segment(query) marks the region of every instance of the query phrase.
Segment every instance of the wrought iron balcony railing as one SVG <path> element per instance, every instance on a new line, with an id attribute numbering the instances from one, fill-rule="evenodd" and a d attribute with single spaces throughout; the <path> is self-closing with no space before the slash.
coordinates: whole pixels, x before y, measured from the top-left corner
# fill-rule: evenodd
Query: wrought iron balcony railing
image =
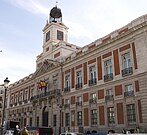
<path id="1" fill-rule="evenodd" d="M 130 91 L 128 91 L 124 92 L 124 97 L 127 97 L 134 96 L 134 91 L 132 90 Z"/>
<path id="2" fill-rule="evenodd" d="M 69 102 L 68 104 L 67 102 L 65 105 L 64 103 L 64 108 L 69 108 L 70 106 Z"/>
<path id="3" fill-rule="evenodd" d="M 96 104 L 97 102 L 97 98 L 91 98 L 93 99 L 89 99 L 89 104 L 91 105 L 92 104 Z"/>
<path id="4" fill-rule="evenodd" d="M 76 101 L 76 106 L 82 106 L 82 101 L 78 101 L 77 103 Z"/>
<path id="5" fill-rule="evenodd" d="M 65 87 L 64 90 L 64 92 L 70 92 L 70 85 L 69 87 Z"/>
<path id="6" fill-rule="evenodd" d="M 37 95 L 31 97 L 31 101 L 36 100 L 42 98 L 48 97 L 57 96 L 61 94 L 60 89 L 53 89 L 55 90 L 51 90 Z"/>
<path id="7" fill-rule="evenodd" d="M 94 78 L 90 80 L 89 81 L 89 86 L 94 85 L 98 82 L 96 80 L 98 79 Z"/>
<path id="8" fill-rule="evenodd" d="M 122 76 L 126 76 L 132 74 L 133 72 L 133 68 L 131 67 L 127 68 L 126 68 L 122 70 Z"/>
<path id="9" fill-rule="evenodd" d="M 81 83 L 77 83 L 76 85 L 76 89 L 79 89 L 83 87 L 83 84 Z"/>
<path id="10" fill-rule="evenodd" d="M 106 96 L 105 97 L 105 101 L 109 101 L 114 100 L 114 96 L 112 95 L 108 95 Z"/>
<path id="11" fill-rule="evenodd" d="M 104 81 L 108 81 L 113 80 L 113 73 L 108 74 L 104 75 Z"/>

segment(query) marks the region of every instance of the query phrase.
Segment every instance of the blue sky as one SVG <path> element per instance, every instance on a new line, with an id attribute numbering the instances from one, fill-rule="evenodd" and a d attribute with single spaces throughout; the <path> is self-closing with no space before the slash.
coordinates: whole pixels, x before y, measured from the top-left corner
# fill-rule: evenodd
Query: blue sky
<path id="1" fill-rule="evenodd" d="M 56 2 L 55 0 L 0 0 L 0 51 L 3 50 L 0 53 L 0 84 L 2 84 L 4 79 L 8 77 L 11 83 L 15 82 L 34 72 L 36 68 L 36 56 L 42 52 L 42 46 L 43 44 L 42 39 L 43 35 L 42 30 L 49 16 L 50 10 L 55 6 Z M 69 29 L 68 34 L 68 42 L 82 47 L 110 33 L 115 30 L 120 28 L 129 23 L 133 20 L 143 15 L 147 14 L 147 10 L 146 6 L 147 4 L 147 0 L 58 0 L 57 6 L 61 9 L 63 17 L 63 22 Z"/>

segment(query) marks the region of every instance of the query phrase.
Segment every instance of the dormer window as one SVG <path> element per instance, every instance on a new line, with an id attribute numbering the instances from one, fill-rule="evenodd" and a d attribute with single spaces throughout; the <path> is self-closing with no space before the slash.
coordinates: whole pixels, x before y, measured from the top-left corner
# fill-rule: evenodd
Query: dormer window
<path id="1" fill-rule="evenodd" d="M 50 31 L 46 33 L 46 42 L 50 40 Z"/>
<path id="2" fill-rule="evenodd" d="M 57 31 L 57 38 L 58 40 L 62 40 L 63 42 L 63 32 L 58 30 Z"/>

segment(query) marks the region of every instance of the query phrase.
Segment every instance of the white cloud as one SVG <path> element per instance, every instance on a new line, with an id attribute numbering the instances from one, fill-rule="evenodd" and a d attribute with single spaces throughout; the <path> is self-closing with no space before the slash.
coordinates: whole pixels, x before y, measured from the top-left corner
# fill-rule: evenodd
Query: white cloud
<path id="1" fill-rule="evenodd" d="M 47 15 L 48 13 L 48 8 L 44 7 L 39 1 L 35 0 L 7 0 L 12 3 L 10 4 L 12 4 L 19 8 L 22 8 L 34 14 L 42 14 Z"/>

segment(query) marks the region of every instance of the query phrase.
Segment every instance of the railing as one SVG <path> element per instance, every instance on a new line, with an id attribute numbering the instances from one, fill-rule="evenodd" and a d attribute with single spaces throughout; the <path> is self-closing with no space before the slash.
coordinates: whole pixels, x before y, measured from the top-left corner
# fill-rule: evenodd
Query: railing
<path id="1" fill-rule="evenodd" d="M 29 101 L 26 99 L 25 98 L 24 103 L 27 103 Z"/>
<path id="2" fill-rule="evenodd" d="M 79 89 L 83 87 L 82 84 L 83 83 L 79 83 L 77 84 L 76 85 L 76 89 Z"/>
<path id="3" fill-rule="evenodd" d="M 70 92 L 70 85 L 69 87 L 65 87 L 64 90 L 64 92 Z"/>
<path id="4" fill-rule="evenodd" d="M 94 85 L 98 82 L 96 80 L 98 79 L 95 78 L 93 79 L 89 80 L 89 86 Z"/>
<path id="5" fill-rule="evenodd" d="M 96 104 L 97 103 L 97 99 L 95 98 L 91 98 L 93 99 L 89 99 L 89 104 L 91 105 L 92 104 Z"/>
<path id="6" fill-rule="evenodd" d="M 66 104 L 64 104 L 64 108 L 69 108 L 70 106 L 70 104 L 68 103 Z"/>
<path id="7" fill-rule="evenodd" d="M 76 106 L 82 106 L 82 101 L 78 101 L 80 102 L 76 102 Z"/>
<path id="8" fill-rule="evenodd" d="M 104 75 L 104 81 L 108 81 L 113 80 L 113 73 L 108 74 Z"/>
<path id="9" fill-rule="evenodd" d="M 131 67 L 127 68 L 126 68 L 122 70 L 122 76 L 124 76 L 129 75 L 133 73 L 133 68 Z"/>
<path id="10" fill-rule="evenodd" d="M 114 96 L 112 95 L 108 95 L 106 96 L 105 97 L 105 101 L 109 101 L 114 100 Z"/>
<path id="11" fill-rule="evenodd" d="M 124 97 L 134 96 L 134 91 L 132 90 L 130 91 L 128 91 L 124 92 Z"/>
<path id="12" fill-rule="evenodd" d="M 55 90 L 51 90 L 37 95 L 31 97 L 31 101 L 39 99 L 39 98 L 43 98 L 48 96 L 51 97 L 53 96 L 57 96 L 61 94 L 60 89 L 53 89 Z"/>

